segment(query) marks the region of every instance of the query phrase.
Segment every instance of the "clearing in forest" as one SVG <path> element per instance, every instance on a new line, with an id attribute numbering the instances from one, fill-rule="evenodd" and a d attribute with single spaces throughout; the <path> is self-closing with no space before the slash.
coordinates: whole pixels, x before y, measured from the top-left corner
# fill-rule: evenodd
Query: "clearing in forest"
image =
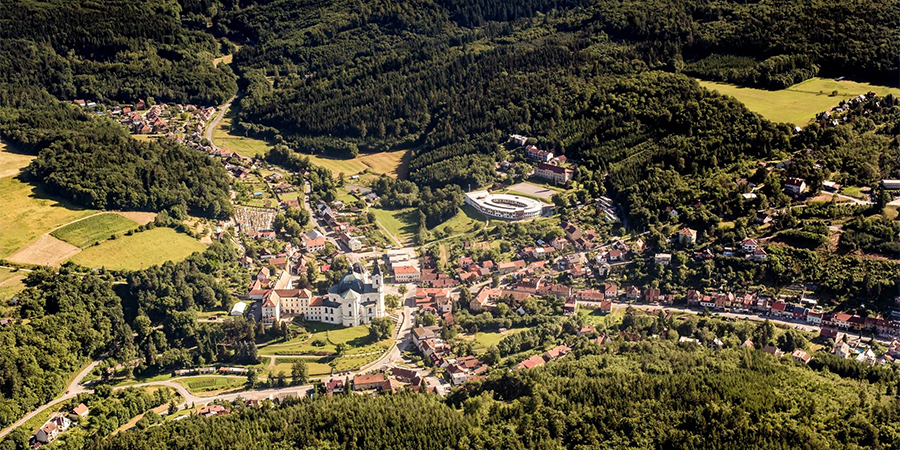
<path id="1" fill-rule="evenodd" d="M 801 126 L 813 120 L 816 114 L 828 110 L 851 97 L 872 92 L 882 96 L 887 94 L 900 95 L 900 89 L 847 80 L 837 81 L 832 79 L 816 77 L 778 91 L 750 88 L 716 82 L 697 80 L 701 86 L 728 96 L 732 96 L 744 104 L 749 110 L 759 113 L 768 120 Z M 838 95 L 831 96 L 836 90 Z"/>

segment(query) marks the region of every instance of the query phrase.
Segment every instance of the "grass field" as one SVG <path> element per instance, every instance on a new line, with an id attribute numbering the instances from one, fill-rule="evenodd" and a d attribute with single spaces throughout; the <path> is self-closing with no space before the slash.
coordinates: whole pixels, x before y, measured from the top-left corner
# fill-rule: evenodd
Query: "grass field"
<path id="1" fill-rule="evenodd" d="M 771 121 L 802 125 L 812 120 L 817 113 L 831 109 L 845 99 L 872 91 L 880 95 L 894 94 L 895 96 L 900 95 L 900 89 L 847 80 L 841 81 L 817 77 L 797 84 L 783 90 L 774 91 L 741 87 L 722 83 L 698 80 L 701 86 L 735 98 L 743 103 L 749 109 L 760 114 Z M 832 91 L 838 91 L 838 96 L 831 96 Z"/>
<path id="2" fill-rule="evenodd" d="M 208 392 L 228 390 L 234 389 L 242 387 L 246 384 L 246 378 L 199 376 L 177 380 L 175 381 L 188 389 L 192 393 Z"/>
<path id="3" fill-rule="evenodd" d="M 104 242 L 99 245 L 89 247 L 69 260 L 85 267 L 96 268 L 104 267 L 115 270 L 137 270 L 169 261 L 180 261 L 192 253 L 204 250 L 205 246 L 198 241 L 186 235 L 169 228 L 155 228 L 150 230 Z"/>
<path id="4" fill-rule="evenodd" d="M 433 231 L 442 229 L 448 231 L 450 236 L 476 231 L 482 228 L 485 223 L 484 216 L 480 214 L 468 205 L 463 205 L 455 216 L 428 231 Z"/>
<path id="5" fill-rule="evenodd" d="M 410 243 L 416 231 L 416 208 L 409 208 L 394 210 L 386 210 L 378 208 L 369 208 L 369 211 L 374 213 L 377 221 L 394 237 L 404 243 Z"/>
<path id="6" fill-rule="evenodd" d="M 315 328 L 308 327 L 312 334 L 309 339 L 302 337 L 293 340 L 286 343 L 266 346 L 259 349 L 259 354 L 264 356 L 318 354 L 323 352 L 332 353 L 336 351 L 336 345 L 342 343 L 349 345 L 347 355 L 382 351 L 390 346 L 390 340 L 378 342 L 372 342 L 369 338 L 369 329 L 365 326 L 343 328 L 326 326 L 317 324 Z M 312 345 L 318 340 L 325 342 L 323 346 Z"/>
<path id="7" fill-rule="evenodd" d="M 378 358 L 378 355 L 367 355 L 363 356 L 348 356 L 333 359 L 336 362 L 335 371 L 344 371 L 358 368 L 373 361 Z M 328 375 L 332 372 L 329 363 L 332 359 L 327 356 L 322 358 L 302 358 L 307 363 L 308 373 L 309 377 Z M 280 372 L 284 372 L 287 378 L 290 378 L 292 364 L 299 358 L 276 358 L 273 370 L 271 371 L 273 376 L 277 376 Z"/>
<path id="8" fill-rule="evenodd" d="M 51 232 L 52 236 L 76 246 L 84 248 L 96 242 L 109 239 L 111 235 L 118 235 L 137 228 L 140 224 L 115 213 L 107 213 L 89 217 L 70 224 Z"/>
<path id="9" fill-rule="evenodd" d="M 394 152 L 386 152 L 371 154 L 362 154 L 354 159 L 344 159 L 332 158 L 322 155 L 308 155 L 312 163 L 319 166 L 324 167 L 332 171 L 335 176 L 342 171 L 348 177 L 352 175 L 360 174 L 367 169 L 374 174 L 386 174 L 393 177 L 405 178 L 406 175 L 404 159 L 407 151 L 396 151 Z"/>
<path id="10" fill-rule="evenodd" d="M 41 187 L 28 184 L 15 177 L 0 178 L 0 193 L 2 193 L 2 207 L 0 207 L 0 258 L 6 258 L 53 229 L 57 227 L 92 214 L 98 211 L 80 208 L 64 200 L 48 195 Z"/>
<path id="11" fill-rule="evenodd" d="M 2 313 L 6 305 L 8 300 L 12 298 L 18 292 L 25 288 L 23 281 L 26 275 L 26 272 L 14 272 L 8 269 L 4 269 L 0 268 L 0 313 Z"/>
<path id="12" fill-rule="evenodd" d="M 0 178 L 18 175 L 23 168 L 27 166 L 36 156 L 17 152 L 16 151 L 0 140 Z"/>
<path id="13" fill-rule="evenodd" d="M 312 163 L 331 170 L 335 176 L 342 171 L 347 177 L 361 173 L 368 169 L 371 174 L 386 174 L 393 177 L 405 178 L 408 164 L 408 151 L 402 150 L 391 152 L 385 152 L 370 154 L 363 154 L 353 159 L 345 159 L 331 158 L 321 155 L 307 155 Z M 257 154 L 263 154 L 273 146 L 262 140 L 244 136 L 234 135 L 229 132 L 234 115 L 233 111 L 229 109 L 213 133 L 213 141 L 219 146 L 237 153 L 243 156 L 253 157 Z"/>

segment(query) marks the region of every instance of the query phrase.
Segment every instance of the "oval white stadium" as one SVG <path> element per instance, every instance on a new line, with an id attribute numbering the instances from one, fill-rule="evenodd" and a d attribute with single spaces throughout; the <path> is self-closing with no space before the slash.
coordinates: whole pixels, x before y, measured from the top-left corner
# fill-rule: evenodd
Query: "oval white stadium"
<path id="1" fill-rule="evenodd" d="M 541 217 L 543 209 L 543 204 L 536 200 L 529 198 L 516 195 L 504 194 L 492 194 L 487 191 L 474 191 L 466 194 L 466 203 L 485 215 L 491 217 L 510 220 L 522 220 Z"/>

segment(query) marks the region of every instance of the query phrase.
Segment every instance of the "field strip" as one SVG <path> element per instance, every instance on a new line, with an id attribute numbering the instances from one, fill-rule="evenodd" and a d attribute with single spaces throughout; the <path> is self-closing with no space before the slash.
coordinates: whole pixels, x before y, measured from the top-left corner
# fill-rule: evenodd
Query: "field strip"
<path id="1" fill-rule="evenodd" d="M 9 257 L 9 261 L 17 263 L 39 265 L 44 265 L 57 267 L 65 260 L 77 254 L 82 250 L 78 247 L 62 241 L 48 234 L 46 234 L 29 244 Z"/>

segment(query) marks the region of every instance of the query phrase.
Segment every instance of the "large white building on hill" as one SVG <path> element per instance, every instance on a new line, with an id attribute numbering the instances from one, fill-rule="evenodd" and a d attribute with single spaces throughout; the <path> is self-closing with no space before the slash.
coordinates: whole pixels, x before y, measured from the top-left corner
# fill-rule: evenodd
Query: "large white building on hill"
<path id="1" fill-rule="evenodd" d="M 304 320 L 327 323 L 349 327 L 369 324 L 375 318 L 379 318 L 385 316 L 383 275 L 376 263 L 375 274 L 370 274 L 362 265 L 355 264 L 339 283 L 331 287 L 326 296 L 314 296 L 311 291 L 304 289 L 270 289 L 265 291 L 262 298 L 261 319 L 264 324 L 271 325 L 281 321 L 282 315 L 293 316 L 303 315 Z"/>
<path id="2" fill-rule="evenodd" d="M 486 216 L 508 220 L 522 220 L 535 218 L 541 216 L 543 211 L 543 204 L 536 200 L 526 197 L 516 195 L 504 194 L 493 194 L 486 191 L 475 191 L 466 193 L 465 202 Z"/>

